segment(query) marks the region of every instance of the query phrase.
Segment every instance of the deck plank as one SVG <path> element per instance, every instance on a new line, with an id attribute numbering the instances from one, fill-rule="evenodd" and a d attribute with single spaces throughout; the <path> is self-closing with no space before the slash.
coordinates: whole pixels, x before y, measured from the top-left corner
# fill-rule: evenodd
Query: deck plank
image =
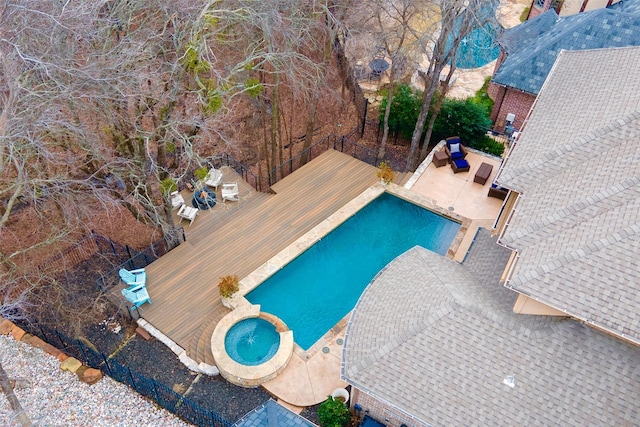
<path id="1" fill-rule="evenodd" d="M 240 182 L 240 202 L 219 203 L 211 210 L 201 211 L 191 227 L 183 221 L 187 241 L 147 267 L 147 287 L 153 304 L 145 304 L 140 310 L 142 317 L 186 350 L 194 348 L 191 341 L 199 339 L 198 332 L 203 330 L 202 325 L 221 304 L 217 286 L 219 278 L 228 274 L 235 274 L 241 278 L 246 276 L 377 181 L 376 168 L 334 150 L 329 150 L 273 186 L 274 194 L 258 193 L 245 182 Z M 224 170 L 224 181 L 240 179 L 231 169 Z M 192 195 L 184 193 L 185 201 Z M 197 359 L 197 355 L 189 355 Z"/>

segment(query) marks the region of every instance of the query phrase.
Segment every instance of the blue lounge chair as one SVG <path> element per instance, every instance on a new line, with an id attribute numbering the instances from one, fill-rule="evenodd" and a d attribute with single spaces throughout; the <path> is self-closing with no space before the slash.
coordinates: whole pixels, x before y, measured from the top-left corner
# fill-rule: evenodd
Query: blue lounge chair
<path id="1" fill-rule="evenodd" d="M 126 299 L 133 304 L 133 307 L 139 307 L 146 302 L 151 303 L 149 295 L 145 285 L 138 285 L 127 288 L 121 290 L 121 292 Z"/>
<path id="2" fill-rule="evenodd" d="M 143 268 L 129 271 L 123 268 L 119 270 L 119 274 L 122 280 L 128 285 L 141 285 L 139 284 L 146 285 L 146 276 L 145 269 Z"/>
<path id="3" fill-rule="evenodd" d="M 459 136 L 450 137 L 446 138 L 445 151 L 449 159 L 449 163 L 456 160 L 461 160 L 465 158 L 467 153 L 463 145 Z"/>

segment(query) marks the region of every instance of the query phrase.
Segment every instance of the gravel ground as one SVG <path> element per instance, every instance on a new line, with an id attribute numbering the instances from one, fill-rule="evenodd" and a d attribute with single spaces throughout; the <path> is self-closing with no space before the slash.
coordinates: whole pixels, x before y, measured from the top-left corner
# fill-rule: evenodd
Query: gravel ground
<path id="1" fill-rule="evenodd" d="M 169 412 L 158 407 L 127 387 L 107 377 L 90 386 L 79 381 L 75 374 L 61 370 L 57 359 L 41 350 L 24 343 L 15 341 L 12 337 L 0 335 L 0 361 L 10 378 L 29 379 L 32 387 L 14 391 L 33 424 L 43 426 L 189 426 Z M 13 413 L 5 396 L 0 393 L 0 426 L 20 426 L 13 418 Z"/>

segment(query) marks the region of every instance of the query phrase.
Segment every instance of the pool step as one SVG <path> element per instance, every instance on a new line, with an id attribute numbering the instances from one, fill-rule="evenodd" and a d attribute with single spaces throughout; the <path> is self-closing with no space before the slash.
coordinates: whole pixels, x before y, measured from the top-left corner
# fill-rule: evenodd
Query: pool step
<path id="1" fill-rule="evenodd" d="M 216 365 L 211 351 L 211 336 L 217 324 L 222 317 L 229 313 L 230 310 L 218 303 L 215 308 L 213 313 L 205 318 L 198 329 L 194 334 L 191 340 L 189 352 L 189 355 L 199 363 L 204 362 L 211 365 Z"/>

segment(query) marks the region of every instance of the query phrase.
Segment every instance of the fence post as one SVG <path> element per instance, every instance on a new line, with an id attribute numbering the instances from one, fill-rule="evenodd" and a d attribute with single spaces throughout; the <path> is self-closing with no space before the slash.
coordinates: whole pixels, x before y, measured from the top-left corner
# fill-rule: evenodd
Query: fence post
<path id="1" fill-rule="evenodd" d="M 113 377 L 113 375 L 107 358 L 104 353 L 101 352 L 99 353 L 103 361 L 103 366 L 105 366 L 107 375 L 110 377 Z"/>
<path id="2" fill-rule="evenodd" d="M 361 137 L 360 135 L 361 139 L 364 135 L 365 130 L 367 113 L 368 109 L 368 98 L 365 98 L 364 107 L 363 117 L 362 121 L 361 130 Z"/>

